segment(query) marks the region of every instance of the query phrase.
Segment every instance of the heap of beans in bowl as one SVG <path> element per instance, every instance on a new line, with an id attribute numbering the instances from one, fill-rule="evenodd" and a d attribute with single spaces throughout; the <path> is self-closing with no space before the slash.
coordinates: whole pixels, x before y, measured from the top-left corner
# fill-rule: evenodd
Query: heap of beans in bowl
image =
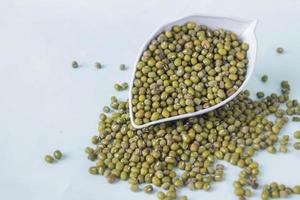
<path id="1" fill-rule="evenodd" d="M 132 110 L 135 124 L 140 125 L 161 119 L 190 113 L 211 107 L 219 103 L 236 92 L 245 79 L 248 61 L 247 56 L 248 44 L 243 42 L 234 32 L 222 29 L 213 30 L 204 25 L 198 25 L 194 22 L 189 22 L 183 25 L 175 25 L 169 30 L 164 31 L 151 41 L 143 52 L 137 65 L 131 92 L 132 98 L 131 97 Z"/>

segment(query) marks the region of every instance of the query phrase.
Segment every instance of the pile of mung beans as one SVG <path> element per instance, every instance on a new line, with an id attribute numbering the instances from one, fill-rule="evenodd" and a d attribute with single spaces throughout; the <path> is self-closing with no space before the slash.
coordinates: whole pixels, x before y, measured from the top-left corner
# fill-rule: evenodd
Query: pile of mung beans
<path id="1" fill-rule="evenodd" d="M 287 198 L 289 195 L 294 194 L 300 194 L 300 185 L 297 185 L 293 187 L 289 187 L 284 185 L 285 184 L 279 184 L 275 182 L 273 182 L 269 185 L 265 185 L 263 186 L 263 190 L 261 195 L 261 199 L 263 200 L 267 200 L 269 198 Z"/>
<path id="2" fill-rule="evenodd" d="M 236 92 L 245 79 L 248 61 L 247 56 L 249 45 L 238 38 L 237 34 L 227 30 L 221 29 L 213 30 L 204 25 L 198 25 L 194 22 L 189 22 L 183 25 L 176 25 L 160 34 L 149 43 L 145 51 L 143 52 L 137 65 L 132 88 L 132 110 L 135 124 L 140 125 L 161 119 L 195 112 L 216 105 Z"/>
<path id="3" fill-rule="evenodd" d="M 289 100 L 290 86 L 287 81 L 281 81 L 281 94 L 272 93 L 257 99 L 250 98 L 250 91 L 242 91 L 235 99 L 222 107 L 203 115 L 156 125 L 141 129 L 134 129 L 130 122 L 128 110 L 128 101 L 122 101 L 113 96 L 111 100 L 111 114 L 101 113 L 98 129 L 100 133 L 92 137 L 91 141 L 94 147 L 87 147 L 85 151 L 89 160 L 94 161 L 94 165 L 88 169 L 91 174 L 104 176 L 110 184 L 120 180 L 129 182 L 129 189 L 135 192 L 142 190 L 148 194 L 155 192 L 158 200 L 170 200 L 174 199 L 187 200 L 187 196 L 177 196 L 179 188 L 187 187 L 191 190 L 211 190 L 215 182 L 222 181 L 224 172 L 224 165 L 217 162 L 223 160 L 242 169 L 233 185 L 235 194 L 240 200 L 244 200 L 252 195 L 252 191 L 260 186 L 256 178 L 260 174 L 259 165 L 252 157 L 260 150 L 266 150 L 271 153 L 277 153 L 275 145 L 280 141 L 281 146 L 286 146 L 289 137 L 284 136 L 280 139 L 280 130 L 289 122 L 289 116 L 300 115 L 300 106 L 297 100 Z M 273 184 L 269 186 L 265 186 L 261 195 L 263 200 L 294 194 L 299 194 L 299 185 L 292 188 Z M 295 132 L 295 138 L 300 138 L 300 132 Z M 270 120 L 269 116 L 274 116 L 276 120 Z"/>

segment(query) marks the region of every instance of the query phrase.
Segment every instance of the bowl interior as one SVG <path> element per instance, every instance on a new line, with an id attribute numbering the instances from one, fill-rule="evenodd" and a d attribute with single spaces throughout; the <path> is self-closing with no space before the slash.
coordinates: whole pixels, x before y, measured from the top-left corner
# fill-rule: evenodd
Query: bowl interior
<path id="1" fill-rule="evenodd" d="M 136 59 L 133 73 L 131 79 L 130 87 L 129 92 L 129 109 L 130 119 L 132 124 L 134 128 L 144 128 L 148 126 L 164 122 L 185 118 L 194 116 L 206 113 L 215 109 L 227 103 L 239 94 L 242 90 L 250 78 L 252 74 L 256 57 L 256 46 L 255 29 L 257 21 L 255 20 L 243 20 L 232 18 L 223 17 L 207 16 L 195 15 L 191 15 L 166 24 L 157 29 L 149 38 L 144 44 L 139 52 L 140 52 Z M 207 25 L 211 29 L 217 29 L 222 28 L 231 31 L 235 33 L 245 42 L 249 43 L 249 49 L 247 55 L 249 62 L 247 66 L 246 79 L 238 90 L 232 95 L 218 104 L 208 108 L 194 112 L 162 119 L 155 121 L 150 122 L 142 125 L 138 125 L 134 123 L 134 121 L 131 103 L 132 94 L 131 93 L 131 89 L 133 85 L 134 75 L 136 70 L 136 66 L 143 52 L 147 47 L 151 40 L 156 37 L 161 33 L 172 28 L 172 26 L 177 25 L 183 25 L 189 21 L 193 21 L 198 24 Z"/>

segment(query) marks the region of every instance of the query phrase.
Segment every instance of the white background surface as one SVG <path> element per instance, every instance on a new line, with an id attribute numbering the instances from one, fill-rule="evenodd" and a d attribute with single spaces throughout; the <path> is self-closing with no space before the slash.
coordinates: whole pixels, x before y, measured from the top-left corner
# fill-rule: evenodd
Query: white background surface
<path id="1" fill-rule="evenodd" d="M 129 191 L 126 182 L 110 186 L 101 176 L 92 176 L 88 174 L 88 167 L 93 164 L 85 158 L 84 149 L 90 142 L 89 138 L 96 133 L 99 112 L 109 101 L 109 97 L 115 94 L 112 83 L 129 80 L 130 70 L 123 72 L 117 69 L 121 62 L 132 66 L 140 46 L 157 27 L 166 22 L 193 13 L 249 18 L 256 18 L 260 21 L 257 28 L 258 50 L 256 69 L 247 87 L 253 91 L 263 89 L 269 92 L 279 91 L 279 80 L 289 79 L 292 86 L 292 97 L 300 99 L 299 79 L 300 67 L 300 38 L 300 1 L 294 0 L 279 1 L 275 0 L 228 1 L 172 0 L 150 0 L 146 1 L 136 0 L 109 0 L 105 1 L 69 0 L 29 0 L 0 0 L 0 7 L 0 169 L 0 199 L 47 200 L 113 200 L 126 199 L 130 200 L 155 199 L 154 195 L 146 195 L 142 192 L 135 194 Z M 293 152 L 286 154 L 271 155 L 263 152 L 254 158 L 261 163 L 261 173 L 259 180 L 261 184 L 277 181 L 289 185 L 300 184 L 300 152 Z M 194 191 L 180 190 L 192 199 L 218 200 L 223 199 L 237 199 L 233 194 L 232 182 L 237 178 L 238 168 L 226 164 L 225 181 L 213 185 L 212 192 Z M 64 159 L 58 163 L 51 165 L 46 164 L 43 159 L 44 155 L 58 148 L 66 154 Z M 281 132 L 287 135 L 300 128 L 299 123 L 291 123 Z M 258 79 L 262 73 L 269 73 L 270 82 L 264 86 Z M 96 60 L 106 64 L 102 70 L 98 71 L 92 66 Z M 76 60 L 83 66 L 74 71 L 70 66 L 71 60 Z M 274 49 L 280 45 L 288 51 L 282 55 L 277 55 Z M 259 189 L 251 199 L 259 199 Z M 300 196 L 293 196 L 292 200 L 300 199 Z M 128 93 L 122 92 L 124 99 Z"/>

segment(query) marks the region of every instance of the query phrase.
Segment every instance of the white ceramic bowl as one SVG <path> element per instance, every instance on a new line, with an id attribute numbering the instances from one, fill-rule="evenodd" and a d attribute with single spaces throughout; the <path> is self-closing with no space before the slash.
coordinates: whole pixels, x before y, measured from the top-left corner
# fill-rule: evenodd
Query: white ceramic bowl
<path id="1" fill-rule="evenodd" d="M 129 109 L 130 119 L 133 127 L 138 129 L 148 127 L 148 126 L 164 122 L 181 119 L 203 114 L 216 109 L 222 106 L 230 101 L 238 95 L 243 89 L 247 83 L 251 76 L 253 71 L 256 57 L 256 53 L 257 45 L 255 34 L 255 28 L 258 20 L 244 20 L 233 18 L 212 16 L 192 15 L 185 17 L 181 18 L 172 22 L 167 23 L 156 30 L 149 38 L 144 44 L 139 52 L 138 56 L 137 56 L 133 72 L 131 79 L 129 93 Z M 249 62 L 247 66 L 246 79 L 238 90 L 232 95 L 218 104 L 208 108 L 191 113 L 184 114 L 167 118 L 159 119 L 160 120 L 150 122 L 142 125 L 138 125 L 134 123 L 134 120 L 131 101 L 132 97 L 131 89 L 132 89 L 137 64 L 143 52 L 147 47 L 151 40 L 156 37 L 161 33 L 166 30 L 170 30 L 172 26 L 177 25 L 182 25 L 189 21 L 193 21 L 197 23 L 197 24 L 206 25 L 211 29 L 216 29 L 221 28 L 232 31 L 238 35 L 243 41 L 249 43 L 249 49 L 247 55 Z"/>

